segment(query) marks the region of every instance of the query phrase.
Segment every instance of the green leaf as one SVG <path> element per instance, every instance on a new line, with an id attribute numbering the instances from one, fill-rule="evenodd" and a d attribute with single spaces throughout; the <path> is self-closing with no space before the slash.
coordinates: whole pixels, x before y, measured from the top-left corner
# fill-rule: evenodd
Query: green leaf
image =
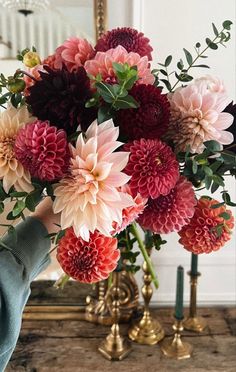
<path id="1" fill-rule="evenodd" d="M 123 64 L 114 62 L 112 64 L 115 71 L 116 72 L 121 72 L 121 73 L 125 72 L 125 68 Z"/>
<path id="2" fill-rule="evenodd" d="M 138 76 L 137 74 L 133 76 L 128 79 L 124 86 L 124 88 L 127 90 L 129 90 L 133 87 L 134 83 L 138 80 Z"/>
<path id="3" fill-rule="evenodd" d="M 132 96 L 128 95 L 127 96 L 123 98 L 121 97 L 117 99 L 114 106 L 118 109 L 123 109 L 138 108 L 139 106 L 139 104 Z"/>
<path id="4" fill-rule="evenodd" d="M 203 170 L 207 176 L 212 176 L 213 174 L 213 172 L 211 168 L 206 166 L 205 167 L 204 165 Z"/>
<path id="5" fill-rule="evenodd" d="M 193 174 L 196 174 L 198 170 L 198 166 L 197 162 L 193 159 L 192 164 L 192 170 Z"/>
<path id="6" fill-rule="evenodd" d="M 192 56 L 190 52 L 184 48 L 183 48 L 185 55 L 187 61 L 189 65 L 191 65 L 193 61 L 193 60 Z"/>
<path id="7" fill-rule="evenodd" d="M 224 201 L 227 205 L 235 207 L 236 205 L 236 203 L 232 202 L 230 196 L 227 192 L 223 192 L 222 195 L 222 197 Z"/>
<path id="8" fill-rule="evenodd" d="M 113 117 L 112 116 L 112 115 L 110 111 L 110 107 L 106 105 L 102 106 L 101 106 L 98 111 L 98 122 L 99 124 Z"/>
<path id="9" fill-rule="evenodd" d="M 160 79 L 160 81 L 162 81 L 165 85 L 169 92 L 170 91 L 171 91 L 172 88 L 170 82 L 168 80 L 164 79 Z"/>
<path id="10" fill-rule="evenodd" d="M 200 48 L 201 46 L 201 45 L 198 41 L 195 46 L 197 47 L 195 48 Z"/>
<path id="11" fill-rule="evenodd" d="M 167 57 L 164 64 L 165 64 L 165 67 L 168 67 L 170 64 L 172 60 L 172 56 L 170 55 L 168 56 Z"/>
<path id="12" fill-rule="evenodd" d="M 221 146 L 218 142 L 214 140 L 209 140 L 211 141 L 205 141 L 204 144 L 207 149 L 212 152 L 217 152 L 221 150 Z"/>
<path id="13" fill-rule="evenodd" d="M 181 70 L 185 67 L 184 66 L 182 59 L 179 61 L 178 60 L 177 67 L 180 71 Z"/>
<path id="14" fill-rule="evenodd" d="M 114 95 L 112 85 L 101 82 L 97 82 L 95 85 L 99 94 L 101 95 L 105 102 L 110 103 L 111 103 L 115 100 L 116 96 Z"/>
<path id="15" fill-rule="evenodd" d="M 223 25 L 224 29 L 229 30 L 230 30 L 232 23 L 233 25 L 232 21 L 228 20 L 227 20 L 225 21 L 224 21 L 222 25 Z"/>
<path id="16" fill-rule="evenodd" d="M 223 202 L 219 203 L 211 205 L 211 209 L 215 209 L 219 208 L 225 204 L 226 203 Z"/>
<path id="17" fill-rule="evenodd" d="M 10 195 L 10 197 L 24 197 L 28 195 L 28 193 L 26 192 L 11 192 Z"/>
<path id="18" fill-rule="evenodd" d="M 22 200 L 18 200 L 14 206 L 12 212 L 13 217 L 15 217 L 19 215 L 24 210 L 25 206 L 25 202 Z"/>
<path id="19" fill-rule="evenodd" d="M 178 75 L 179 74 L 175 73 L 176 78 L 180 81 L 183 82 L 188 82 L 192 80 L 194 80 L 192 79 L 194 78 L 186 73 L 182 73 Z"/>
<path id="20" fill-rule="evenodd" d="M 212 178 L 208 176 L 206 176 L 204 180 L 205 184 L 205 186 L 207 190 L 210 189 L 212 181 Z"/>
<path id="21" fill-rule="evenodd" d="M 217 191 L 217 190 L 220 186 L 220 185 L 214 182 L 213 181 L 211 188 L 211 192 L 212 194 Z"/>
<path id="22" fill-rule="evenodd" d="M 32 194 L 30 194 L 26 197 L 25 201 L 25 205 L 27 209 L 28 209 L 32 212 L 34 212 L 37 204 L 36 205 L 35 200 Z"/>
<path id="23" fill-rule="evenodd" d="M 203 64 L 197 64 L 199 65 L 194 65 L 191 67 L 202 68 L 211 68 L 207 65 Z"/>
<path id="24" fill-rule="evenodd" d="M 161 69 L 160 70 L 160 71 L 163 75 L 168 76 L 167 72 L 165 70 Z"/>
<path id="25" fill-rule="evenodd" d="M 212 23 L 212 26 L 215 36 L 218 37 L 219 33 L 214 23 Z"/>
<path id="26" fill-rule="evenodd" d="M 226 220 L 228 220 L 232 217 L 231 216 L 230 214 L 226 212 L 221 212 L 223 213 L 219 214 L 219 216 Z"/>
<path id="27" fill-rule="evenodd" d="M 213 175 L 212 177 L 213 181 L 223 187 L 225 186 L 224 181 L 224 180 L 221 176 L 217 175 Z"/>
<path id="28" fill-rule="evenodd" d="M 216 45 L 214 42 L 213 43 L 211 39 L 207 38 L 206 37 L 206 41 L 205 39 L 207 46 L 208 44 L 208 47 L 215 50 L 218 49 L 217 43 Z"/>
<path id="29" fill-rule="evenodd" d="M 223 158 L 224 162 L 224 163 L 229 164 L 236 165 L 236 157 L 235 153 L 228 151 L 224 150 L 226 151 L 221 152 L 221 157 Z"/>

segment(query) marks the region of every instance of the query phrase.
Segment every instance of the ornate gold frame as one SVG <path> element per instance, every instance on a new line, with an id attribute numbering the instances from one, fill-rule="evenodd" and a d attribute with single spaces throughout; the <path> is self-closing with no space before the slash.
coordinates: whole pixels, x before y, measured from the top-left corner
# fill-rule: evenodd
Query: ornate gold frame
<path id="1" fill-rule="evenodd" d="M 85 305 L 72 305 L 62 304 L 60 305 L 43 303 L 41 304 L 31 304 L 26 306 L 23 315 L 23 320 L 67 320 L 85 320 Z M 94 23 L 96 41 L 106 30 L 107 28 L 107 0 L 93 0 L 94 12 Z"/>

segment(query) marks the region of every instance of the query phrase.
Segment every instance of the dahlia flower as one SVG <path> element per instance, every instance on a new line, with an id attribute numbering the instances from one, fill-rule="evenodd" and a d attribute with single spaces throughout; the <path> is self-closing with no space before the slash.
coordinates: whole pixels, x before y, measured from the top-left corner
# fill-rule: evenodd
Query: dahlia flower
<path id="1" fill-rule="evenodd" d="M 203 197 L 201 197 L 198 201 L 197 205 L 195 209 L 195 213 L 189 224 L 183 227 L 179 232 L 180 238 L 179 242 L 189 251 L 195 254 L 208 253 L 219 250 L 231 237 L 231 232 L 234 226 L 234 220 L 231 211 L 227 210 L 225 206 L 221 206 L 217 208 L 211 208 L 215 204 L 219 204 L 219 202 L 213 199 L 210 200 Z M 227 213 L 230 219 L 224 219 L 221 213 Z M 220 234 L 217 233 L 217 227 L 221 228 Z"/>
<path id="2" fill-rule="evenodd" d="M 116 221 L 113 225 L 113 228 L 112 235 L 118 234 L 137 219 L 139 215 L 143 213 L 145 207 L 147 202 L 147 199 L 140 196 L 142 195 L 138 194 L 134 197 L 131 192 L 129 185 L 126 185 L 121 188 L 121 191 L 126 193 L 132 196 L 134 200 L 134 205 L 123 209 L 122 214 L 122 221 L 121 225 L 118 225 Z"/>
<path id="3" fill-rule="evenodd" d="M 143 33 L 131 28 L 127 27 L 121 27 L 123 28 L 118 28 L 108 31 L 99 38 L 95 47 L 95 51 L 105 52 L 110 49 L 115 48 L 120 45 L 125 48 L 129 52 L 133 52 L 138 53 L 141 57 L 146 56 L 148 57 L 148 60 L 152 60 L 151 51 L 152 53 L 153 49 L 149 44 L 150 40 L 146 37 L 145 37 Z"/>
<path id="4" fill-rule="evenodd" d="M 115 269 L 120 256 L 120 252 L 117 248 L 117 239 L 111 237 L 107 237 L 96 231 L 90 235 L 90 239 L 88 242 L 83 240 L 81 237 L 76 237 L 76 236 L 72 228 L 66 230 L 65 236 L 60 239 L 57 252 L 57 258 L 64 272 L 75 280 L 85 283 L 94 283 L 108 278 L 109 274 Z"/>
<path id="5" fill-rule="evenodd" d="M 36 118 L 31 117 L 25 105 L 17 109 L 10 105 L 4 112 L 0 113 L 0 178 L 3 182 L 3 188 L 7 194 L 13 185 L 17 191 L 24 191 L 29 192 L 33 190 L 29 171 L 25 169 L 21 163 L 16 157 L 14 150 L 14 146 L 17 135 L 19 131 L 25 124 L 31 122 Z"/>
<path id="6" fill-rule="evenodd" d="M 229 113 L 233 116 L 233 122 L 229 129 L 228 129 L 232 134 L 234 138 L 234 140 L 230 147 L 230 151 L 234 151 L 232 152 L 236 153 L 236 104 L 232 101 L 224 110 L 224 112 Z"/>
<path id="7" fill-rule="evenodd" d="M 194 214 L 196 202 L 194 191 L 192 185 L 185 177 L 181 176 L 173 189 L 171 189 L 168 195 L 162 196 L 162 195 L 155 199 L 149 199 L 148 203 L 143 213 L 138 217 L 138 222 L 143 228 L 151 231 L 158 234 L 166 234 L 174 231 L 178 231 L 185 225 L 190 221 Z"/>
<path id="8" fill-rule="evenodd" d="M 208 90 L 213 93 L 226 93 L 226 88 L 224 82 L 220 79 L 216 77 L 214 77 L 210 75 L 206 75 L 200 78 L 196 79 L 195 78 L 195 83 L 198 83 L 205 82 L 207 85 Z"/>
<path id="9" fill-rule="evenodd" d="M 118 152 L 112 153 L 122 144 L 117 141 L 119 130 L 110 120 L 98 125 L 96 121 L 89 127 L 85 134 L 85 140 L 82 133 L 78 137 L 75 148 L 71 144 L 71 163 L 70 167 L 71 175 L 62 179 L 54 190 L 55 199 L 53 207 L 55 213 L 61 212 L 61 225 L 63 229 L 73 226 L 76 236 L 81 236 L 85 241 L 89 241 L 89 232 L 93 233 L 97 230 L 106 236 L 110 236 L 113 222 L 117 222 L 120 226 L 122 223 L 122 210 L 134 204 L 132 197 L 128 194 L 121 191 L 119 188 L 127 183 L 130 177 L 120 171 L 127 165 L 129 153 L 123 152 Z"/>
<path id="10" fill-rule="evenodd" d="M 135 86 L 131 89 L 130 93 L 140 105 L 138 109 L 131 109 L 119 110 L 117 114 L 117 122 L 120 127 L 121 134 L 123 134 L 131 140 L 143 138 L 160 138 L 167 130 L 170 113 L 169 103 L 166 94 L 162 94 L 160 89 L 152 85 L 147 85 L 141 84 Z"/>
<path id="11" fill-rule="evenodd" d="M 41 80 L 40 71 L 44 71 L 43 66 L 44 65 L 38 65 L 32 68 L 28 68 L 26 71 L 29 75 L 25 75 L 23 77 L 24 81 L 26 85 L 24 91 L 24 96 L 28 96 L 29 94 L 29 88 L 33 86 L 34 85 L 36 81 Z M 32 78 L 29 76 L 30 74 L 33 78 Z"/>
<path id="12" fill-rule="evenodd" d="M 107 52 L 99 52 L 95 55 L 94 59 L 86 61 L 84 66 L 87 73 L 95 77 L 99 74 L 101 74 L 103 80 L 109 82 L 114 80 L 115 74 L 113 67 L 113 62 L 124 64 L 126 63 L 130 66 L 137 66 L 137 70 L 139 79 L 136 83 L 143 84 L 153 84 L 155 79 L 150 70 L 149 65 L 148 58 L 145 56 L 141 58 L 139 54 L 132 52 L 127 52 L 125 48 L 121 46 L 117 46 L 116 48 L 108 50 Z"/>
<path id="13" fill-rule="evenodd" d="M 31 176 L 39 179 L 43 181 L 52 181 L 60 179 L 65 175 L 68 170 L 69 162 L 69 150 L 65 131 L 59 130 L 55 127 L 50 125 L 48 121 L 44 122 L 37 120 L 32 123 L 27 125 L 19 130 L 15 141 L 15 145 L 14 149 L 16 157 L 26 169 L 30 172 Z"/>
<path id="14" fill-rule="evenodd" d="M 158 139 L 153 140 L 149 139 L 140 139 L 126 145 L 123 147 L 128 151 L 130 151 L 130 155 L 128 163 L 125 169 L 125 173 L 132 177 L 129 183 L 131 191 L 135 196 L 138 192 L 142 197 L 155 199 L 161 195 L 167 195 L 175 185 L 179 177 L 179 166 L 175 156 L 170 147 Z"/>
<path id="15" fill-rule="evenodd" d="M 58 69 L 62 69 L 63 65 L 65 65 L 67 69 L 71 72 L 75 70 L 79 67 L 83 65 L 88 60 L 93 58 L 95 52 L 91 44 L 85 39 L 80 38 L 76 37 L 72 37 L 67 39 L 63 44 L 56 49 L 55 55 L 54 68 Z"/>
<path id="16" fill-rule="evenodd" d="M 185 151 L 189 145 L 191 153 L 201 153 L 204 149 L 203 142 L 210 140 L 214 140 L 223 145 L 229 144 L 233 141 L 233 137 L 231 133 L 224 130 L 228 128 L 233 123 L 233 117 L 229 114 L 221 111 L 228 105 L 230 101 L 227 96 L 223 93 L 214 92 L 209 89 L 206 81 L 190 84 L 189 86 L 177 89 L 173 94 L 169 95 L 169 99 L 171 108 L 171 115 L 168 136 L 173 142 L 177 151 Z"/>
<path id="17" fill-rule="evenodd" d="M 95 119 L 97 110 L 85 108 L 85 102 L 93 96 L 90 89 L 90 81 L 83 67 L 79 67 L 77 71 L 69 72 L 65 69 L 59 70 L 54 70 L 44 64 L 45 72 L 40 71 L 41 80 L 34 83 L 34 85 L 29 88 L 29 96 L 27 96 L 27 102 L 31 107 L 34 114 L 41 120 L 48 120 L 56 126 L 63 129 L 69 134 L 75 132 L 79 124 L 83 130 Z"/>

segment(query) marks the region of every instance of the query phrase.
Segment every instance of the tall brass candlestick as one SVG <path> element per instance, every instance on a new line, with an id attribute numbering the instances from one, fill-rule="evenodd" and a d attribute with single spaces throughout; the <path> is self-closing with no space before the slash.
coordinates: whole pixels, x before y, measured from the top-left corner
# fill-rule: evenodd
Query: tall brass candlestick
<path id="1" fill-rule="evenodd" d="M 131 350 L 131 346 L 129 342 L 122 337 L 121 336 L 119 330 L 119 320 L 120 316 L 119 301 L 119 276 L 118 272 L 113 272 L 114 290 L 114 300 L 112 304 L 112 311 L 114 322 L 111 328 L 110 334 L 106 338 L 102 343 L 98 350 L 99 350 L 106 359 L 111 360 L 122 360 L 128 355 Z"/>
<path id="2" fill-rule="evenodd" d="M 194 274 L 193 276 L 192 271 L 188 272 L 188 274 L 190 277 L 190 302 L 189 315 L 188 317 L 183 323 L 184 328 L 195 332 L 202 332 L 205 328 L 207 324 L 204 318 L 197 316 L 197 285 L 198 277 L 201 275 L 198 271 L 195 276 Z"/>
<path id="3" fill-rule="evenodd" d="M 157 343 L 164 338 L 164 331 L 159 322 L 151 316 L 149 308 L 149 304 L 153 293 L 153 290 L 151 285 L 152 279 L 145 260 L 142 267 L 144 274 L 143 278 L 144 280 L 144 284 L 142 288 L 142 293 L 144 301 L 144 311 L 143 316 L 139 322 L 133 324 L 129 330 L 128 334 L 130 339 L 137 342 L 141 344 L 153 345 Z"/>

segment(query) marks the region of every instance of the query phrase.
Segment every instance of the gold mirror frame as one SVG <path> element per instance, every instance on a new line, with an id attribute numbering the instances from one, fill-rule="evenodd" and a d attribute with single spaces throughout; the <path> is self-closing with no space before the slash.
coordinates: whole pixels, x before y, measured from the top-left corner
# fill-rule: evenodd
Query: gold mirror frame
<path id="1" fill-rule="evenodd" d="M 49 302 L 33 304 L 33 300 L 31 300 L 31 304 L 26 306 L 23 315 L 23 320 L 64 320 L 68 319 L 73 320 L 81 320 L 85 319 L 85 308 L 86 304 L 84 299 L 84 304 L 60 304 Z M 107 30 L 107 0 L 93 0 L 94 16 L 94 24 L 96 40 Z M 79 284 L 75 282 L 72 282 L 70 287 L 74 290 L 78 285 L 78 298 L 80 290 L 86 292 L 88 295 L 91 294 L 92 290 L 91 286 L 84 286 Z M 50 281 L 51 285 L 53 285 L 53 281 Z M 70 298 L 70 294 L 68 292 L 68 298 Z M 37 282 L 36 280 L 35 284 L 37 287 Z M 37 281 L 40 282 L 42 283 L 42 281 Z"/>

